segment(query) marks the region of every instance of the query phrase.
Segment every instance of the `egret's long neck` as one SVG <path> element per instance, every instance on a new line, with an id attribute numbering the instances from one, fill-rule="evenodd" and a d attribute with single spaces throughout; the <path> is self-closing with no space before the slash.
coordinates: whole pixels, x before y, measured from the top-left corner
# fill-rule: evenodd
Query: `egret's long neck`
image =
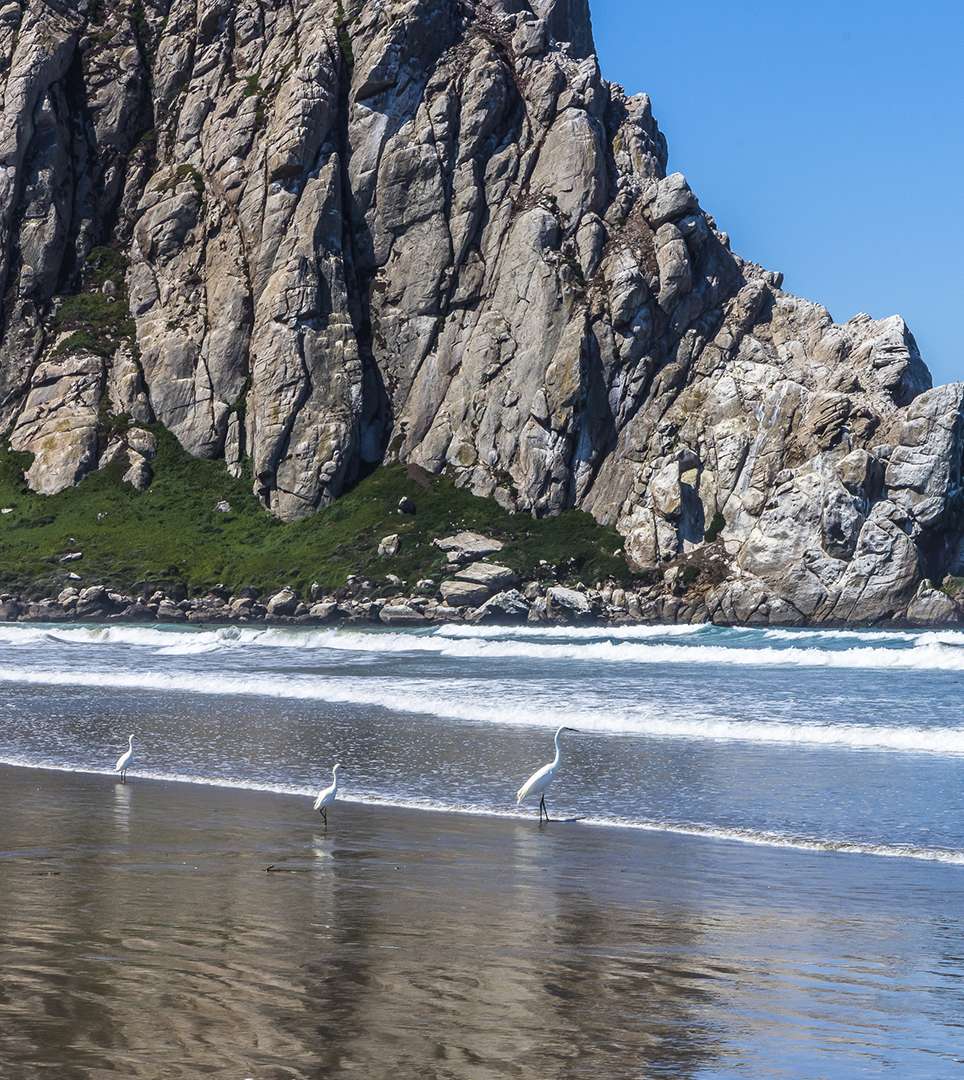
<path id="1" fill-rule="evenodd" d="M 560 741 L 560 734 L 558 731 L 554 737 L 555 755 L 553 765 L 555 766 L 559 764 L 561 754 Z"/>
<path id="2" fill-rule="evenodd" d="M 129 736 L 129 747 L 132 747 L 132 742 L 133 738 L 132 734 L 130 735 Z"/>

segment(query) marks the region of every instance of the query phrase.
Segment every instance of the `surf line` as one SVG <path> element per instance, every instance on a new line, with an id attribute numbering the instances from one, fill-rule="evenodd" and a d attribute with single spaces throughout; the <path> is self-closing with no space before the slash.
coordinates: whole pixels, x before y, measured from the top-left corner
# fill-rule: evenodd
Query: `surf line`
<path id="1" fill-rule="evenodd" d="M 819 839 L 748 830 L 718 828 L 708 825 L 593 817 L 560 818 L 559 824 L 599 828 L 669 834 L 712 842 L 737 843 L 817 855 L 834 856 L 844 855 L 895 858 L 949 865 L 964 866 L 964 851 L 899 844 L 879 844 L 843 839 Z M 393 798 L 374 794 L 357 793 L 342 799 L 347 803 L 362 806 L 389 807 L 425 813 L 491 818 L 509 821 L 529 822 L 530 815 L 513 810 Z M 137 771 L 136 780 L 197 786 L 277 795 L 284 797 L 303 798 L 313 793 L 313 789 L 285 784 L 235 779 Z M 111 770 L 49 762 L 32 762 L 17 758 L 0 757 L 0 766 L 112 778 Z"/>
<path id="2" fill-rule="evenodd" d="M 192 671 L 165 671 L 154 673 L 103 671 L 50 671 L 8 668 L 0 671 L 0 684 L 75 686 L 194 694 L 204 696 L 262 697 L 274 700 L 295 700 L 366 706 L 399 713 L 514 726 L 556 727 L 563 713 L 551 708 L 506 712 L 479 707 L 474 689 L 470 700 L 437 697 L 427 691 L 428 680 L 369 680 L 360 688 L 341 678 L 293 677 L 280 682 L 266 674 L 253 677 Z M 564 714 L 592 734 L 641 738 L 768 745 L 862 752 L 910 753 L 944 756 L 964 756 L 964 728 L 881 727 L 845 724 L 782 723 L 714 717 L 691 719 L 623 711 L 587 710 L 575 713 Z"/>

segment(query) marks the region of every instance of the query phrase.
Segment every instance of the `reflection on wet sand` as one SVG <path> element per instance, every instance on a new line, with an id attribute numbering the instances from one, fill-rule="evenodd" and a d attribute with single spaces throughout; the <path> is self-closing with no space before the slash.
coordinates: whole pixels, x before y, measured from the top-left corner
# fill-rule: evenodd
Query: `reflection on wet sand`
<path id="1" fill-rule="evenodd" d="M 778 856 L 739 849 L 739 868 L 728 845 L 620 832 L 343 806 L 326 836 L 298 799 L 137 781 L 125 788 L 107 779 L 2 770 L 0 792 L 0 1076 L 331 1077 L 711 1077 L 783 1056 L 786 1075 L 848 1076 L 847 1065 L 874 1060 L 900 1064 L 949 1061 L 947 1033 L 961 1007 L 959 966 L 940 959 L 960 953 L 960 927 L 928 920 L 927 911 L 960 882 L 943 871 L 941 890 L 918 888 L 916 926 L 940 934 L 931 971 L 916 967 L 923 952 L 890 904 L 830 898 L 847 860 Z M 893 963 L 879 964 L 880 930 L 889 922 Z M 941 987 L 954 994 L 953 1011 L 939 1005 Z M 876 888 L 872 872 L 854 893 Z M 903 871 L 891 864 L 888 888 Z"/>

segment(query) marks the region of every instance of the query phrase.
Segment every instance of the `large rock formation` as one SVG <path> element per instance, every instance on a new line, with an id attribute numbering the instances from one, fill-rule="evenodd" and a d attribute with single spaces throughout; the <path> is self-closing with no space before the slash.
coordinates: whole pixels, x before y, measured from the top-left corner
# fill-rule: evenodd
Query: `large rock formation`
<path id="1" fill-rule="evenodd" d="M 288 519 L 311 513 L 339 495 L 366 463 L 401 459 L 440 472 L 517 510 L 547 515 L 577 505 L 623 532 L 631 564 L 651 573 L 685 558 L 708 614 L 735 619 L 872 620 L 903 612 L 925 577 L 938 579 L 959 562 L 962 386 L 935 388 L 901 318 L 834 323 L 824 308 L 781 292 L 781 276 L 740 259 L 680 174 L 665 175 L 666 147 L 645 95 L 629 97 L 599 74 L 586 0 L 0 0 L 0 296 L 0 424 L 13 447 L 36 455 L 27 479 L 38 491 L 55 492 L 99 465 L 109 413 L 166 425 L 193 455 L 224 458 L 235 474 L 249 458 L 257 492 L 271 512 Z M 715 552 L 706 576 L 694 556 Z"/>

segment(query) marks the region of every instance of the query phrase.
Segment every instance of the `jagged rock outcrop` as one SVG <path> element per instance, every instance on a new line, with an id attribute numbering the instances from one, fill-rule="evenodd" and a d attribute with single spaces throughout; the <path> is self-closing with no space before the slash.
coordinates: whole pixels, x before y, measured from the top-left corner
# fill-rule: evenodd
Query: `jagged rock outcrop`
<path id="1" fill-rule="evenodd" d="M 904 321 L 859 316 L 839 326 L 822 307 L 782 292 L 780 276 L 741 259 L 680 174 L 666 175 L 666 147 L 645 95 L 630 97 L 601 77 L 585 0 L 0 0 L 0 296 L 0 426 L 14 448 L 35 455 L 26 478 L 36 490 L 52 494 L 122 452 L 139 487 L 150 481 L 149 453 L 111 443 L 110 416 L 166 425 L 193 455 L 224 459 L 235 476 L 249 460 L 256 491 L 270 511 L 287 520 L 309 514 L 338 496 L 364 467 L 383 460 L 409 461 L 520 511 L 543 515 L 579 506 L 623 533 L 631 565 L 690 598 L 665 604 L 658 615 L 776 621 L 882 619 L 922 608 L 921 582 L 961 569 L 962 386 L 930 388 L 930 377 Z M 470 583 L 461 583 L 449 600 L 464 603 Z"/>

